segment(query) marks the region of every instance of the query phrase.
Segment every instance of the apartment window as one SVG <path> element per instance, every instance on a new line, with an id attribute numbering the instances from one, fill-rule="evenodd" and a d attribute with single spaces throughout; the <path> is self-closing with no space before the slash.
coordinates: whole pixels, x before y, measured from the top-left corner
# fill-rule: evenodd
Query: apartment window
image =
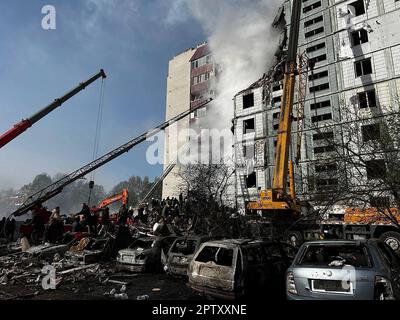
<path id="1" fill-rule="evenodd" d="M 278 96 L 280 97 L 274 97 L 272 100 L 273 104 L 280 103 L 282 99 L 282 96 Z"/>
<path id="2" fill-rule="evenodd" d="M 313 46 L 308 47 L 306 50 L 307 53 L 313 52 L 321 49 L 325 48 L 326 46 L 325 42 L 323 42 L 318 44 L 317 44 Z"/>
<path id="3" fill-rule="evenodd" d="M 390 197 L 372 197 L 371 195 L 370 200 L 370 204 L 372 207 L 381 208 L 390 208 Z"/>
<path id="4" fill-rule="evenodd" d="M 248 175 L 246 180 L 247 188 L 255 188 L 257 183 L 256 182 L 256 172 L 254 172 L 249 175 Z"/>
<path id="5" fill-rule="evenodd" d="M 279 83 L 278 85 L 273 86 L 273 90 L 274 92 L 279 91 L 283 88 L 282 87 Z"/>
<path id="6" fill-rule="evenodd" d="M 246 134 L 255 132 L 255 119 L 253 118 L 251 119 L 246 120 L 242 123 L 244 123 L 244 133 Z"/>
<path id="7" fill-rule="evenodd" d="M 327 101 L 324 101 L 316 103 L 311 104 L 310 107 L 311 110 L 314 110 L 326 107 L 330 107 L 331 105 L 331 104 L 330 100 L 325 100 Z"/>
<path id="8" fill-rule="evenodd" d="M 321 7 L 321 1 L 319 1 L 303 8 L 303 13 L 306 13 L 315 9 L 319 7 Z"/>
<path id="9" fill-rule="evenodd" d="M 318 154 L 330 152 L 336 151 L 335 150 L 334 146 L 331 145 L 329 146 L 315 147 L 314 150 L 314 154 Z"/>
<path id="10" fill-rule="evenodd" d="M 317 187 L 322 188 L 320 187 L 325 188 L 333 187 L 338 185 L 338 179 L 317 179 L 316 182 Z"/>
<path id="11" fill-rule="evenodd" d="M 279 119 L 280 117 L 280 112 L 275 112 L 277 113 L 273 113 L 273 119 Z"/>
<path id="12" fill-rule="evenodd" d="M 315 86 L 309 88 L 310 93 L 312 93 L 324 90 L 329 89 L 329 83 L 324 83 L 326 84 L 323 84 Z"/>
<path id="13" fill-rule="evenodd" d="M 368 34 L 368 33 L 365 29 L 361 29 L 351 33 L 352 45 L 355 46 L 365 43 L 369 41 Z"/>
<path id="14" fill-rule="evenodd" d="M 362 126 L 362 134 L 364 142 L 381 139 L 380 138 L 380 125 L 378 124 L 370 124 L 372 125 L 368 125 Z"/>
<path id="15" fill-rule="evenodd" d="M 386 165 L 384 160 L 382 159 L 378 159 L 380 160 L 371 160 L 366 162 L 366 166 L 367 176 L 368 179 L 376 179 L 380 178 L 386 174 Z"/>
<path id="16" fill-rule="evenodd" d="M 314 65 L 319 62 L 325 61 L 327 58 L 326 54 L 321 55 L 310 59 L 309 58 L 310 64 L 314 64 Z"/>
<path id="17" fill-rule="evenodd" d="M 312 122 L 313 123 L 322 121 L 331 120 L 332 118 L 332 114 L 330 113 L 326 114 L 325 114 L 314 116 L 311 118 Z"/>
<path id="18" fill-rule="evenodd" d="M 360 77 L 364 75 L 372 74 L 372 69 L 371 58 L 366 58 L 368 59 L 365 59 L 355 62 L 355 67 L 356 77 Z"/>
<path id="19" fill-rule="evenodd" d="M 328 172 L 337 171 L 337 164 L 335 163 L 331 163 L 333 164 L 316 165 L 315 167 L 315 171 L 318 173 Z"/>
<path id="20" fill-rule="evenodd" d="M 313 81 L 314 80 L 323 78 L 328 76 L 328 74 L 329 74 L 327 70 L 325 71 L 324 71 L 310 75 L 309 77 L 309 81 Z"/>
<path id="21" fill-rule="evenodd" d="M 371 91 L 361 92 L 363 93 L 358 93 L 359 107 L 362 108 L 370 108 L 375 107 L 377 106 L 376 101 L 376 97 L 375 90 L 369 90 Z"/>
<path id="22" fill-rule="evenodd" d="M 321 27 L 316 29 L 305 33 L 305 38 L 308 38 L 314 36 L 323 32 L 324 32 L 324 27 Z"/>
<path id="23" fill-rule="evenodd" d="M 204 77 L 206 82 L 207 81 L 210 79 L 210 73 L 205 73 Z"/>
<path id="24" fill-rule="evenodd" d="M 198 84 L 202 82 L 202 77 L 200 74 L 198 77 L 197 75 L 194 79 L 194 84 Z"/>
<path id="25" fill-rule="evenodd" d="M 206 64 L 212 63 L 211 62 L 211 55 L 207 55 L 209 56 L 206 56 Z"/>
<path id="26" fill-rule="evenodd" d="M 365 11 L 364 0 L 358 0 L 354 2 L 353 2 L 348 5 L 348 10 L 352 15 L 357 16 L 364 14 L 365 14 Z"/>
<path id="27" fill-rule="evenodd" d="M 328 140 L 330 140 L 334 138 L 334 133 L 332 132 L 326 132 L 324 133 L 318 133 L 313 135 L 313 141 Z"/>
<path id="28" fill-rule="evenodd" d="M 243 147 L 243 156 L 248 160 L 254 159 L 255 155 L 255 149 L 254 144 L 252 145 L 247 145 Z"/>
<path id="29" fill-rule="evenodd" d="M 304 27 L 308 27 L 319 22 L 323 21 L 323 16 L 322 15 L 315 18 L 309 20 L 304 23 Z"/>
<path id="30" fill-rule="evenodd" d="M 254 93 L 250 93 L 243 96 L 243 109 L 246 109 L 254 106 Z"/>
<path id="31" fill-rule="evenodd" d="M 198 60 L 194 61 L 192 63 L 192 69 L 198 68 L 200 65 L 200 61 Z"/>
<path id="32" fill-rule="evenodd" d="M 279 128 L 279 122 L 278 124 L 274 124 L 273 127 L 274 130 L 278 130 Z"/>

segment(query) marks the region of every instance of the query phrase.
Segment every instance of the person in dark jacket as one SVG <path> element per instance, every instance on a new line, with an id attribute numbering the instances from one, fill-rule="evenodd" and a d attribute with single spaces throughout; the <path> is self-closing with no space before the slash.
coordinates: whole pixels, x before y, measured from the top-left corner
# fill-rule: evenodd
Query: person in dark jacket
<path id="1" fill-rule="evenodd" d="M 6 228 L 5 226 L 6 237 L 7 237 L 9 241 L 14 241 L 14 235 L 16 227 L 16 220 L 13 218 L 12 220 L 6 221 Z"/>
<path id="2" fill-rule="evenodd" d="M 120 209 L 119 212 L 118 216 L 119 218 L 118 224 L 121 225 L 126 225 L 128 217 L 128 211 L 125 204 L 123 204 Z"/>
<path id="3" fill-rule="evenodd" d="M 84 232 L 85 230 L 84 226 L 81 224 L 80 217 L 78 216 L 76 216 L 73 223 L 72 224 L 72 232 Z"/>
<path id="4" fill-rule="evenodd" d="M 40 212 L 34 210 L 33 215 L 32 221 L 31 223 L 33 228 L 32 231 L 31 236 L 31 240 L 33 245 L 38 245 L 40 242 L 42 238 L 45 231 L 45 223 L 43 217 Z"/>

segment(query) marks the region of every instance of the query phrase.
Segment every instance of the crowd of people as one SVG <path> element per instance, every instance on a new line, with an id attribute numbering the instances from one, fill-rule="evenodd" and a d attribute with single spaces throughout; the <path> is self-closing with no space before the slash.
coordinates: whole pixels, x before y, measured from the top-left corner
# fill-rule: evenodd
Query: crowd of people
<path id="1" fill-rule="evenodd" d="M 94 236 L 103 236 L 109 233 L 114 233 L 121 226 L 135 226 L 143 228 L 160 235 L 166 235 L 172 232 L 177 233 L 183 230 L 189 230 L 193 224 L 193 218 L 187 209 L 187 201 L 181 194 L 178 198 L 170 197 L 160 200 L 152 198 L 149 202 L 139 204 L 137 208 L 129 207 L 124 203 L 115 214 L 111 214 L 109 207 L 101 208 L 91 207 L 87 204 L 83 203 L 80 211 L 76 213 L 67 215 L 62 215 L 58 206 L 51 211 L 39 203 L 31 210 L 32 216 L 22 227 L 25 229 L 16 230 L 16 219 L 8 220 L 4 217 L 0 222 L 0 238 L 7 238 L 10 242 L 15 240 L 15 234 L 19 232 L 21 237 L 27 236 L 31 245 L 38 245 L 44 243 L 57 243 L 64 242 L 65 232 L 82 233 L 87 233 Z"/>

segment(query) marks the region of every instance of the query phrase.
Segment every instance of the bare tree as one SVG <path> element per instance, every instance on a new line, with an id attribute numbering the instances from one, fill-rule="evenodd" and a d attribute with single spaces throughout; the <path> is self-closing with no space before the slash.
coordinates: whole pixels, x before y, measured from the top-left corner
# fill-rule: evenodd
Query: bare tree
<path id="1" fill-rule="evenodd" d="M 183 182 L 180 188 L 180 190 L 186 199 L 186 212 L 194 215 L 194 219 L 195 231 L 207 233 L 215 233 L 216 230 L 223 228 L 227 221 L 227 219 L 232 212 L 232 205 L 234 202 L 234 194 L 231 190 L 234 184 L 234 168 L 225 163 L 217 164 L 196 164 L 183 165 L 176 174 Z"/>
<path id="2" fill-rule="evenodd" d="M 320 148 L 325 151 L 322 156 L 317 156 L 308 183 L 308 189 L 315 191 L 311 199 L 314 204 L 326 212 L 336 205 L 342 205 L 353 209 L 354 217 L 360 221 L 364 217 L 364 223 L 389 223 L 400 228 L 399 210 L 400 204 L 400 113 L 393 108 L 383 110 L 377 107 L 362 109 L 351 106 L 347 106 L 341 110 L 341 122 L 320 128 L 315 128 L 314 141 L 314 152 Z"/>

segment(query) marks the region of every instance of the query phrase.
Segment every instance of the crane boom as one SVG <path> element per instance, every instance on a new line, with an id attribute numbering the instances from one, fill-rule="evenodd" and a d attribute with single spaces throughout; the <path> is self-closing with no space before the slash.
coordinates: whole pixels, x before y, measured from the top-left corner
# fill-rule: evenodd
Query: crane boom
<path id="1" fill-rule="evenodd" d="M 260 192 L 260 196 L 258 201 L 253 201 L 248 204 L 247 208 L 251 210 L 266 210 L 272 213 L 281 213 L 285 212 L 297 215 L 300 211 L 300 206 L 296 198 L 293 182 L 293 168 L 291 162 L 289 167 L 289 159 L 290 154 L 289 150 L 291 141 L 291 128 L 293 120 L 293 111 L 295 84 L 295 79 L 297 71 L 297 54 L 299 34 L 301 8 L 302 0 L 294 0 L 293 3 L 288 47 L 284 70 L 283 91 L 281 110 L 278 134 L 272 189 L 264 190 Z M 291 186 L 290 195 L 287 194 L 287 184 L 289 168 L 291 177 Z"/>
<path id="2" fill-rule="evenodd" d="M 130 141 L 122 145 L 79 169 L 71 173 L 63 178 L 28 197 L 26 201 L 12 214 L 15 216 L 20 216 L 26 213 L 34 207 L 38 203 L 42 203 L 52 198 L 62 192 L 63 188 L 75 181 L 83 177 L 94 170 L 106 164 L 114 159 L 131 150 L 135 146 L 146 140 L 148 138 L 167 128 L 172 124 L 184 118 L 194 111 L 203 107 L 212 101 L 212 99 L 208 99 L 202 104 L 194 108 L 188 110 L 161 124 L 154 128 L 142 134 Z"/>
<path id="3" fill-rule="evenodd" d="M 81 83 L 76 87 L 61 97 L 56 99 L 51 103 L 47 106 L 27 119 L 22 120 L 18 123 L 12 128 L 0 136 L 0 148 L 1 148 L 10 142 L 21 134 L 37 122 L 60 106 L 65 102 L 71 98 L 84 89 L 99 78 L 106 78 L 106 74 L 102 68 L 101 71 L 89 79 Z"/>

